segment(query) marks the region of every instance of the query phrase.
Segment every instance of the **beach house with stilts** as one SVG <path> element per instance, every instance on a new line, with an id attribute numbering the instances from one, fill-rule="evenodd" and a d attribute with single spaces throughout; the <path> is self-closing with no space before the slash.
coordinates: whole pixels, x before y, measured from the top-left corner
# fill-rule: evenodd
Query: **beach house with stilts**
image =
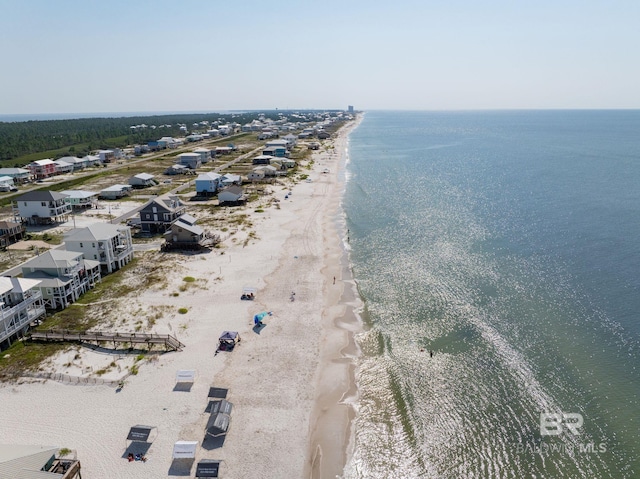
<path id="1" fill-rule="evenodd" d="M 52 224 L 66 221 L 71 210 L 71 205 L 65 202 L 66 195 L 57 192 L 37 190 L 26 193 L 16 198 L 13 203 L 13 214 L 16 219 L 20 218 L 22 222 L 33 225 Z"/>
<path id="2" fill-rule="evenodd" d="M 93 259 L 100 262 L 103 274 L 109 274 L 122 268 L 133 259 L 133 245 L 130 227 L 121 225 L 106 223 L 96 223 L 87 227 L 74 229 L 65 235 L 65 249 L 83 254 L 85 258 Z"/>
<path id="3" fill-rule="evenodd" d="M 101 279 L 101 267 L 99 261 L 85 259 L 83 253 L 54 249 L 33 258 L 22 265 L 22 277 L 39 281 L 35 288 L 39 289 L 44 300 L 45 307 L 52 310 L 63 309 L 78 300 L 80 296 L 94 287 Z"/>
<path id="4" fill-rule="evenodd" d="M 0 277 L 0 350 L 10 346 L 12 342 L 25 334 L 31 323 L 45 316 L 45 308 L 41 291 L 35 288 L 40 282 L 39 280 L 13 277 Z"/>

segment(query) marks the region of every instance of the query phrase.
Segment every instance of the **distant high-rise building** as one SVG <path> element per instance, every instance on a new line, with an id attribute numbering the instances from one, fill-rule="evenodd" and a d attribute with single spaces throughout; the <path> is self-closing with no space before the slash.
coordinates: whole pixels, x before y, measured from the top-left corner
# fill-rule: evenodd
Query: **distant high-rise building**
<path id="1" fill-rule="evenodd" d="M 349 105 L 348 108 L 348 112 L 350 113 L 354 113 L 354 109 L 353 105 Z"/>

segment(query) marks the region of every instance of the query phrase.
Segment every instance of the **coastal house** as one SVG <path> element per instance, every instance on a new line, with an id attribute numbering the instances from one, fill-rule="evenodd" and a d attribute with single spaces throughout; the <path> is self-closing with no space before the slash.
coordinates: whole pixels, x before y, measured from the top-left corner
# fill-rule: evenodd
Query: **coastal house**
<path id="1" fill-rule="evenodd" d="M 199 249 L 217 244 L 220 240 L 218 236 L 207 233 L 204 229 L 196 224 L 197 220 L 193 217 L 187 214 L 183 214 L 172 223 L 169 229 L 165 234 L 165 244 L 164 249 Z"/>
<path id="2" fill-rule="evenodd" d="M 104 275 L 120 269 L 133 259 L 133 246 L 130 227 L 126 226 L 107 223 L 97 223 L 87 227 L 75 229 L 65 235 L 65 250 L 81 253 L 87 258 L 99 261 Z"/>
<path id="3" fill-rule="evenodd" d="M 287 157 L 289 154 L 285 146 L 268 146 L 270 147 L 265 147 L 262 152 L 262 155 L 264 155 L 276 157 Z"/>
<path id="4" fill-rule="evenodd" d="M 71 206 L 65 202 L 66 195 L 52 191 L 37 190 L 26 193 L 16 198 L 13 203 L 13 208 L 14 218 L 21 218 L 22 222 L 34 225 L 50 224 L 62 222 L 66 221 L 68 215 L 71 211 Z"/>
<path id="5" fill-rule="evenodd" d="M 25 227 L 22 223 L 7 221 L 0 221 L 0 249 L 3 249 L 10 245 L 23 239 L 25 234 Z"/>
<path id="6" fill-rule="evenodd" d="M 99 193 L 90 191 L 80 190 L 67 190 L 60 192 L 66 196 L 63 200 L 71 206 L 72 210 L 76 210 L 89 209 L 95 207 L 97 204 L 97 200 Z"/>
<path id="7" fill-rule="evenodd" d="M 116 160 L 116 155 L 114 150 L 100 150 L 99 149 L 97 157 L 98 156 L 101 163 L 106 164 L 110 163 Z"/>
<path id="8" fill-rule="evenodd" d="M 41 281 L 38 280 L 14 277 L 0 277 L 0 350 L 10 346 L 13 341 L 26 333 L 31 323 L 44 316 L 46 312 L 42 295 L 36 287 Z"/>
<path id="9" fill-rule="evenodd" d="M 82 253 L 57 249 L 52 249 L 22 264 L 22 277 L 41 281 L 35 286 L 42 294 L 45 307 L 52 310 L 63 309 L 78 300 L 80 296 L 94 287 L 101 280 L 100 263 L 94 260 L 85 259 Z"/>
<path id="10" fill-rule="evenodd" d="M 72 165 L 72 170 L 75 171 L 83 169 L 88 166 L 88 158 L 81 158 L 70 156 L 64 156 L 55 162 L 63 161 L 68 164 Z"/>
<path id="11" fill-rule="evenodd" d="M 216 156 L 225 155 L 231 154 L 234 150 L 234 148 L 230 146 L 222 147 L 224 146 L 217 146 L 215 150 L 215 154 Z"/>
<path id="12" fill-rule="evenodd" d="M 246 197 L 241 186 L 233 185 L 222 189 L 218 194 L 218 200 L 220 205 L 238 205 L 246 203 Z"/>
<path id="13" fill-rule="evenodd" d="M 100 191 L 99 196 L 101 198 L 109 200 L 112 200 L 124 197 L 129 195 L 132 189 L 133 188 L 129 185 L 116 184 L 106 188 Z"/>
<path id="14" fill-rule="evenodd" d="M 201 162 L 201 156 L 197 153 L 184 153 L 177 155 L 178 162 L 182 165 L 187 167 L 191 169 L 196 169 L 200 167 L 202 163 Z"/>
<path id="15" fill-rule="evenodd" d="M 199 196 L 209 196 L 215 194 L 221 186 L 221 175 L 217 173 L 211 172 L 201 173 L 196 179 L 195 182 L 196 194 Z"/>
<path id="16" fill-rule="evenodd" d="M 221 185 L 224 187 L 234 185 L 242 186 L 242 177 L 238 175 L 230 174 L 232 173 L 227 173 L 220 178 Z"/>
<path id="17" fill-rule="evenodd" d="M 291 149 L 296 146 L 297 142 L 297 138 L 296 135 L 292 134 L 288 134 L 282 137 L 283 140 L 287 141 L 288 145 L 288 149 Z"/>
<path id="18" fill-rule="evenodd" d="M 264 155 L 264 154 L 253 158 L 252 160 L 252 164 L 255 165 L 266 165 L 270 164 L 271 160 L 275 158 L 274 156 L 268 155 Z"/>
<path id="19" fill-rule="evenodd" d="M 57 159 L 59 160 L 53 160 L 56 165 L 56 174 L 67 174 L 72 172 L 75 166 L 71 163 L 61 159 Z"/>
<path id="20" fill-rule="evenodd" d="M 37 160 L 32 162 L 27 165 L 32 177 L 36 179 L 44 179 L 53 176 L 57 173 L 57 165 L 53 160 L 49 159 L 45 159 L 41 160 Z"/>
<path id="21" fill-rule="evenodd" d="M 327 132 L 323 130 L 322 130 L 317 133 L 317 138 L 320 139 L 329 139 L 331 135 Z"/>
<path id="22" fill-rule="evenodd" d="M 140 218 L 140 225 L 143 232 L 152 233 L 165 233 L 173 222 L 179 217 L 185 213 L 186 207 L 179 198 L 172 196 L 157 197 L 145 205 L 139 212 Z"/>
<path id="23" fill-rule="evenodd" d="M 86 165 L 86 167 L 99 166 L 101 165 L 101 161 L 99 156 L 95 155 L 88 155 L 82 158 Z"/>
<path id="24" fill-rule="evenodd" d="M 17 191 L 18 188 L 15 185 L 14 180 L 12 177 L 8 176 L 0 176 L 0 192 L 4 192 Z"/>
<path id="25" fill-rule="evenodd" d="M 180 164 L 175 164 L 170 166 L 165 170 L 164 174 L 169 175 L 173 175 L 186 174 L 190 171 L 188 167 L 184 165 Z"/>
<path id="26" fill-rule="evenodd" d="M 11 177 L 16 185 L 26 183 L 30 181 L 30 177 L 31 173 L 28 169 L 18 168 L 0 168 L 0 176 L 6 176 Z"/>
<path id="27" fill-rule="evenodd" d="M 128 182 L 132 187 L 137 188 L 144 188 L 154 186 L 158 183 L 154 179 L 154 175 L 146 173 L 139 173 L 129 178 Z"/>
<path id="28" fill-rule="evenodd" d="M 158 140 L 159 147 L 160 146 L 161 147 L 173 149 L 177 148 L 178 144 L 178 142 L 172 137 L 163 137 Z"/>
<path id="29" fill-rule="evenodd" d="M 212 150 L 208 148 L 201 147 L 193 150 L 193 152 L 198 154 L 200 157 L 201 163 L 204 164 L 208 163 L 211 160 L 212 156 Z"/>

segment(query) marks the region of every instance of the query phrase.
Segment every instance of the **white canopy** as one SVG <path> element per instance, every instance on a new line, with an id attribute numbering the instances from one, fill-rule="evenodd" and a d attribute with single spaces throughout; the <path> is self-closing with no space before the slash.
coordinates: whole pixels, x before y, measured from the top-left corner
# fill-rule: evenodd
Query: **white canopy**
<path id="1" fill-rule="evenodd" d="M 176 375 L 176 382 L 189 382 L 191 383 L 195 382 L 196 371 L 194 370 L 179 370 Z"/>
<path id="2" fill-rule="evenodd" d="M 173 455 L 173 459 L 184 458 L 195 458 L 196 450 L 198 445 L 198 441 L 178 441 L 174 444 Z"/>

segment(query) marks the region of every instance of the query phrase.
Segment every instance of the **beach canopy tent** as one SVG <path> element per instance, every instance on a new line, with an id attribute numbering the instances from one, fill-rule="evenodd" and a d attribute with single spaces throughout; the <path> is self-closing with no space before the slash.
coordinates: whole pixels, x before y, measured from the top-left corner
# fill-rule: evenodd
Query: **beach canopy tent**
<path id="1" fill-rule="evenodd" d="M 197 464 L 195 478 L 201 478 L 210 477 L 217 478 L 219 473 L 220 461 L 214 460 L 208 460 L 204 459 L 206 460 L 202 460 Z"/>
<path id="2" fill-rule="evenodd" d="M 219 338 L 219 342 L 217 351 L 232 351 L 235 347 L 236 343 L 240 342 L 240 337 L 237 331 L 224 331 Z"/>
<path id="3" fill-rule="evenodd" d="M 257 288 L 248 286 L 244 286 L 242 290 L 241 299 L 248 299 L 250 300 L 255 298 L 257 292 Z"/>
<path id="4" fill-rule="evenodd" d="M 179 370 L 176 375 L 176 382 L 179 383 L 191 383 L 195 382 L 196 371 L 194 370 Z"/>
<path id="5" fill-rule="evenodd" d="M 270 312 L 263 311 L 254 315 L 254 324 L 258 325 L 261 324 L 262 321 L 265 316 L 271 316 L 272 314 L 272 312 L 268 311 Z"/>
<path id="6" fill-rule="evenodd" d="M 173 459 L 195 458 L 198 441 L 178 441 L 174 444 L 173 455 Z"/>
<path id="7" fill-rule="evenodd" d="M 232 341 L 236 342 L 239 340 L 239 336 L 238 332 L 234 331 L 224 331 L 219 338 L 220 341 Z"/>
<path id="8" fill-rule="evenodd" d="M 233 407 L 231 403 L 224 399 L 214 402 L 211 409 L 211 414 L 206 427 L 206 434 L 207 434 L 213 437 L 217 437 L 226 434 L 229 428 L 231 411 Z"/>
<path id="9" fill-rule="evenodd" d="M 157 429 L 156 427 L 140 425 L 137 425 L 130 428 L 127 438 L 128 441 L 142 442 L 146 442 L 151 443 L 155 439 L 155 435 L 157 435 Z"/>

